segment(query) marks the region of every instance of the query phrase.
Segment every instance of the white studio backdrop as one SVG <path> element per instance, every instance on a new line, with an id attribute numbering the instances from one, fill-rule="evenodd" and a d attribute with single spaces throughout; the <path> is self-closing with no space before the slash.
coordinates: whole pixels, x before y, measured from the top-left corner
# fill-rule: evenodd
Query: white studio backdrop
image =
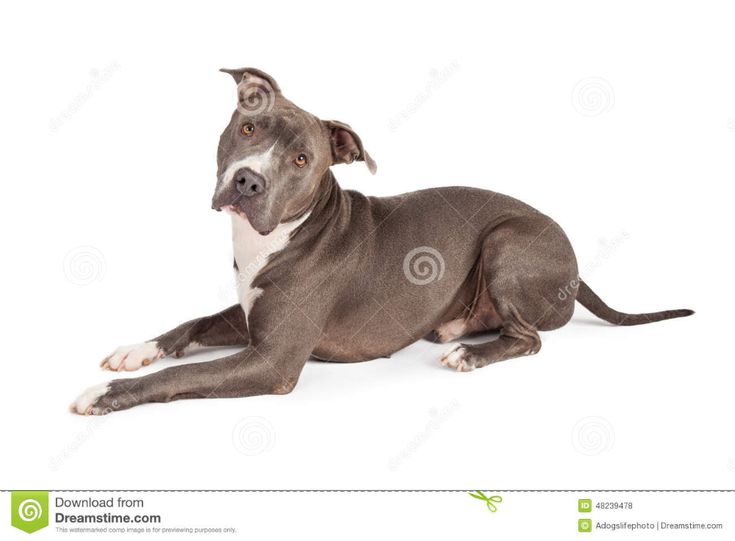
<path id="1" fill-rule="evenodd" d="M 733 148 L 735 141 L 734 9 L 725 2 L 607 4 L 579 2 L 389 4 L 217 2 L 199 6 L 131 2 L 115 7 L 93 2 L 27 2 L 6 9 L 0 25 L 3 59 L 0 216 L 3 242 L 2 288 L 3 370 L 0 387 L 5 435 L 0 470 L 4 485 L 64 488 L 519 488 L 725 488 L 735 481 L 732 385 L 735 367 L 730 349 Z M 148 339 L 189 319 L 215 312 L 235 302 L 229 219 L 210 210 L 217 140 L 234 107 L 234 82 L 217 68 L 255 66 L 274 76 L 288 98 L 319 117 L 351 123 L 379 165 L 374 177 L 361 165 L 334 167 L 342 186 L 378 196 L 444 185 L 469 185 L 511 194 L 556 219 L 574 243 L 583 277 L 612 307 L 631 312 L 685 307 L 697 310 L 696 316 L 631 329 L 600 324 L 581 307 L 566 328 L 542 335 L 542 353 L 464 374 L 444 369 L 437 361 L 446 347 L 420 342 L 391 358 L 353 365 L 308 363 L 294 393 L 284 396 L 149 405 L 97 419 L 70 415 L 66 407 L 84 388 L 114 377 L 97 366 L 116 346 Z M 146 373 L 182 361 L 166 360 L 146 369 Z M 209 351 L 191 359 L 210 359 L 221 354 Z"/>

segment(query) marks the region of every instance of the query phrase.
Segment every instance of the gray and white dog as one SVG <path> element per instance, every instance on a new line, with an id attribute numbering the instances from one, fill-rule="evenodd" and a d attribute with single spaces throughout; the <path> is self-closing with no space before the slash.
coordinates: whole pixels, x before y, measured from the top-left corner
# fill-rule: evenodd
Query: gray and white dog
<path id="1" fill-rule="evenodd" d="M 373 174 L 377 168 L 357 134 L 346 123 L 321 120 L 286 100 L 275 80 L 257 68 L 226 70 L 238 85 L 238 105 L 219 141 L 217 183 L 211 207 L 231 213 L 239 303 L 215 315 L 192 320 L 148 342 L 119 348 L 101 364 L 112 371 L 135 370 L 165 356 L 179 357 L 202 347 L 243 346 L 241 352 L 209 362 L 177 365 L 139 378 L 119 379 L 87 390 L 71 405 L 74 413 L 98 415 L 150 402 L 164 402 L 187 398 L 239 397 L 290 393 L 309 357 L 338 362 L 356 362 L 387 356 L 426 336 L 445 343 L 474 333 L 499 330 L 498 339 L 478 344 L 456 344 L 439 360 L 446 366 L 464 372 L 510 358 L 538 353 L 541 343 L 538 332 L 559 328 L 571 320 L 575 299 L 600 318 L 617 325 L 634 325 L 690 315 L 690 309 L 632 315 L 612 310 L 579 278 L 575 255 L 565 234 L 553 220 L 516 199 L 486 190 L 463 187 L 436 188 L 380 199 L 341 189 L 330 167 L 362 160 Z"/>

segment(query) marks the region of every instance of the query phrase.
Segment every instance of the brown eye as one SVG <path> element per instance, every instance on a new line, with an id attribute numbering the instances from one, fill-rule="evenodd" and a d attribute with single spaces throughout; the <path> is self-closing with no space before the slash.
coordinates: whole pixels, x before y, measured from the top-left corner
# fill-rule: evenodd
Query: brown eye
<path id="1" fill-rule="evenodd" d="M 299 167 L 304 167 L 308 162 L 307 156 L 303 153 L 302 153 L 298 155 L 294 161 L 295 165 Z"/>
<path id="2" fill-rule="evenodd" d="M 253 124 L 249 123 L 247 123 L 242 125 L 241 130 L 242 135 L 243 135 L 247 137 L 251 137 L 254 133 L 255 128 Z"/>

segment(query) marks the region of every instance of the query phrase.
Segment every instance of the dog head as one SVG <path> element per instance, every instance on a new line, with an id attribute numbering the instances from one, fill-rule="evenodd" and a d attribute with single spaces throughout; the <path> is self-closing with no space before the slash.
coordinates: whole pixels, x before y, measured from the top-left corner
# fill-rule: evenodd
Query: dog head
<path id="1" fill-rule="evenodd" d="M 314 201 L 323 177 L 331 165 L 363 160 L 373 174 L 377 166 L 365 150 L 359 137 L 347 124 L 335 121 L 324 121 L 301 109 L 282 96 L 280 87 L 272 77 L 255 68 L 221 69 L 231 75 L 237 84 L 237 107 L 220 138 L 217 156 L 218 165 L 217 184 L 211 207 L 217 210 L 226 210 L 248 220 L 251 226 L 262 235 L 267 235 L 280 223 L 291 221 L 305 212 Z"/>

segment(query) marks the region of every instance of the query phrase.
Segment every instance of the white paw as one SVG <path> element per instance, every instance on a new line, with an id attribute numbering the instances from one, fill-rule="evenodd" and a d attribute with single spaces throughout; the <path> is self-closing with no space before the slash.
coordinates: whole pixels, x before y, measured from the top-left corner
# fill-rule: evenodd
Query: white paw
<path id="1" fill-rule="evenodd" d="M 146 366 L 158 359 L 164 357 L 164 351 L 159 348 L 156 342 L 150 342 L 119 347 L 110 355 L 103 360 L 101 364 L 102 368 L 117 371 L 121 371 L 125 370 L 130 371 L 137 370 L 142 366 Z"/>
<path id="2" fill-rule="evenodd" d="M 468 353 L 465 347 L 461 345 L 456 345 L 446 353 L 441 359 L 441 363 L 445 366 L 464 372 L 474 370 L 475 366 L 468 361 Z"/>
<path id="3" fill-rule="evenodd" d="M 101 397 L 109 391 L 110 387 L 110 383 L 105 383 L 88 388 L 71 404 L 70 409 L 73 413 L 84 415 L 91 415 L 93 412 L 93 407 Z"/>
<path id="4" fill-rule="evenodd" d="M 461 337 L 467 332 L 467 325 L 465 319 L 456 319 L 442 324 L 435 330 L 435 334 L 441 343 L 445 343 Z"/>

